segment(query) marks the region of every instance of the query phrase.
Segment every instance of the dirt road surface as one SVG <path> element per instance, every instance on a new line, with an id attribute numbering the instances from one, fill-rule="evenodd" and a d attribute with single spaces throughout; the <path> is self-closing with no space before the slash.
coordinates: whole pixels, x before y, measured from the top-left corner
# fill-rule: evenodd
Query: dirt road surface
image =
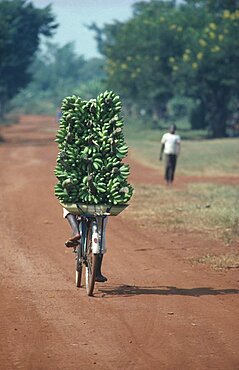
<path id="1" fill-rule="evenodd" d="M 217 272 L 201 266 L 193 266 L 170 248 L 173 244 L 175 250 L 183 244 L 200 243 L 192 235 L 162 236 L 159 229 L 155 235 L 147 234 L 121 215 L 111 218 L 108 227 L 107 242 L 108 250 L 104 263 L 104 272 L 108 278 L 108 283 L 96 285 L 95 297 L 87 297 L 84 289 L 76 289 L 74 281 L 74 254 L 63 246 L 70 231 L 52 190 L 56 180 L 53 173 L 57 151 L 54 138 L 57 125 L 51 117 L 23 116 L 21 123 L 4 129 L 3 134 L 6 140 L 0 147 L 0 210 L 1 214 L 0 233 L 1 240 L 0 255 L 0 369 L 49 370 L 84 370 L 88 369 L 139 370 L 239 370 L 238 279 L 237 271 Z M 146 183 L 159 181 L 157 171 L 143 167 L 138 163 L 131 161 L 133 183 Z M 178 184 L 193 181 L 187 178 L 180 178 Z"/>

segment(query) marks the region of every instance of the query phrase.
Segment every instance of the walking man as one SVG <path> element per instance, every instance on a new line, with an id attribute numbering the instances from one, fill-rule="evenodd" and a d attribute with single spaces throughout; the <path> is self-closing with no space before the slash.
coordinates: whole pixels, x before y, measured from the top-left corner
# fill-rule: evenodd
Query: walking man
<path id="1" fill-rule="evenodd" d="M 181 140 L 179 135 L 176 135 L 176 125 L 172 125 L 171 127 L 170 125 L 169 131 L 162 136 L 161 143 L 160 158 L 159 156 L 160 162 L 163 158 L 163 154 L 164 154 L 165 160 L 165 180 L 168 185 L 172 184 L 173 183 L 176 166 L 177 160 L 178 155 L 179 157 L 180 149 L 180 142 Z"/>

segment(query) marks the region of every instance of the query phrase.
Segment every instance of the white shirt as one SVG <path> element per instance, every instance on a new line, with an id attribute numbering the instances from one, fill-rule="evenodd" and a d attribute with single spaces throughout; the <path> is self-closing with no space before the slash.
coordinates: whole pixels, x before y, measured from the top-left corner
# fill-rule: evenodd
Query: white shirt
<path id="1" fill-rule="evenodd" d="M 162 138 L 161 143 L 165 145 L 164 149 L 164 153 L 167 154 L 174 154 L 178 155 L 179 154 L 180 144 L 180 136 L 175 134 L 167 133 L 165 133 Z"/>

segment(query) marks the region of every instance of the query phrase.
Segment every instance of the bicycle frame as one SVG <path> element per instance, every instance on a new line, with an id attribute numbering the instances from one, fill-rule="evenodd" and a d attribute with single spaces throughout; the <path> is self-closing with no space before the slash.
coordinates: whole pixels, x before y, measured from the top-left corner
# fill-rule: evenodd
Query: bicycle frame
<path id="1" fill-rule="evenodd" d="M 78 287 L 82 286 L 81 281 L 83 266 L 85 266 L 85 278 L 87 294 L 90 296 L 93 295 L 95 281 L 97 268 L 99 261 L 100 256 L 98 255 L 105 253 L 105 230 L 107 215 L 82 215 L 79 219 L 79 229 L 81 236 L 81 241 L 78 247 L 75 248 L 76 258 L 76 286 Z"/>
<path id="2" fill-rule="evenodd" d="M 87 247 L 88 234 L 90 230 L 91 227 L 92 231 L 91 240 L 91 245 L 92 253 L 97 254 L 101 253 L 105 253 L 106 250 L 105 245 L 105 230 L 107 215 L 95 215 L 97 216 L 89 215 L 84 215 L 80 217 L 80 229 L 82 249 L 82 255 L 85 255 Z"/>
<path id="3" fill-rule="evenodd" d="M 79 203 L 75 204 L 65 204 L 60 202 L 64 209 L 76 216 L 79 222 L 79 232 L 81 236 L 79 244 L 74 249 L 76 256 L 76 286 L 81 287 L 82 286 L 81 282 L 83 267 L 85 267 L 86 273 L 86 289 L 89 296 L 93 294 L 95 280 L 101 266 L 102 260 L 102 255 L 106 252 L 105 241 L 106 237 L 105 233 L 108 216 L 116 216 L 122 212 L 129 204 L 114 205 L 106 204 L 100 204 L 96 205 Z M 98 278 L 96 281 L 101 281 Z"/>

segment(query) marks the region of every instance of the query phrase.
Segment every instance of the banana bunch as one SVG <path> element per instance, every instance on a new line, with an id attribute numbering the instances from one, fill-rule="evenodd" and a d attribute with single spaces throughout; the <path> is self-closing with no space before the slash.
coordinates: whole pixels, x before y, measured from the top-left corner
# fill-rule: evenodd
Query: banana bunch
<path id="1" fill-rule="evenodd" d="M 69 96 L 63 99 L 61 108 L 62 114 L 58 131 L 55 140 L 58 144 L 59 151 L 56 162 L 55 172 L 58 182 L 55 186 L 55 194 L 58 199 L 64 203 L 107 204 L 115 205 L 120 204 L 127 203 L 133 194 L 133 189 L 127 180 L 130 173 L 129 166 L 121 161 L 127 156 L 128 151 L 128 147 L 125 142 L 123 131 L 124 122 L 121 113 L 122 105 L 119 96 L 112 91 L 105 91 L 96 98 L 86 101 L 75 95 Z"/>

